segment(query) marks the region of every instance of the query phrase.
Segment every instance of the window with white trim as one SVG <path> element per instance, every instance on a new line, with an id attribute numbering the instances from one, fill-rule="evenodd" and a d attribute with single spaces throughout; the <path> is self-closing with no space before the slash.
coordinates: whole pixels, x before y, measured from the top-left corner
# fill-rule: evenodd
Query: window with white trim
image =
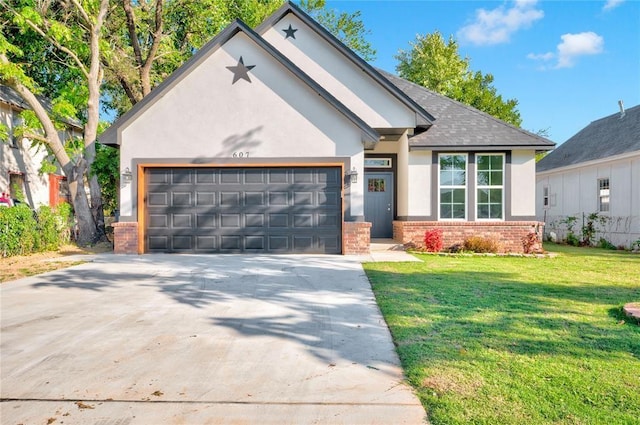
<path id="1" fill-rule="evenodd" d="M 443 220 L 465 220 L 467 216 L 466 211 L 467 187 L 467 154 L 439 154 L 439 218 Z"/>
<path id="2" fill-rule="evenodd" d="M 501 220 L 504 216 L 504 168 L 505 158 L 503 154 L 478 154 L 476 157 L 476 215 L 477 219 Z"/>
<path id="3" fill-rule="evenodd" d="M 544 208 L 548 208 L 550 207 L 549 188 L 548 186 L 544 186 L 543 189 L 543 206 Z"/>
<path id="4" fill-rule="evenodd" d="M 599 212 L 608 212 L 610 207 L 610 185 L 609 178 L 602 178 L 598 180 L 598 208 Z"/>

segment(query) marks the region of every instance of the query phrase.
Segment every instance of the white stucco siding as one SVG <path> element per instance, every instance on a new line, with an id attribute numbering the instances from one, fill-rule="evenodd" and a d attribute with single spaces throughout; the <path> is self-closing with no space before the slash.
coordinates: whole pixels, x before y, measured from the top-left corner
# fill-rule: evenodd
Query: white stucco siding
<path id="1" fill-rule="evenodd" d="M 370 77 L 359 67 L 354 64 L 296 17 L 290 13 L 263 34 L 264 38 L 350 109 L 364 120 L 370 126 L 376 128 L 414 128 L 416 124 L 415 112 L 412 111 Z M 288 28 L 289 24 L 296 29 L 295 38 L 285 38 L 285 34 L 282 30 Z"/>
<path id="2" fill-rule="evenodd" d="M 409 153 L 408 176 L 408 216 L 429 216 L 431 213 L 431 191 L 432 187 L 431 178 L 431 161 L 432 151 L 414 151 Z"/>
<path id="3" fill-rule="evenodd" d="M 359 129 L 263 50 L 255 46 L 244 34 L 240 33 L 216 51 L 126 128 L 122 132 L 124 160 L 137 157 L 182 158 L 194 157 L 199 158 L 230 157 L 237 151 L 248 152 L 250 157 L 294 157 L 351 155 L 362 149 Z M 233 73 L 225 67 L 236 65 L 241 55 L 246 65 L 256 65 L 249 73 L 250 83 L 242 79 L 232 85 Z"/>
<path id="4" fill-rule="evenodd" d="M 511 215 L 514 217 L 522 216 L 531 217 L 536 214 L 535 169 L 535 151 L 531 150 L 513 150 L 511 157 L 511 175 L 506 177 L 511 179 Z"/>
<path id="5" fill-rule="evenodd" d="M 123 129 L 121 137 L 121 168 L 129 167 L 133 171 L 133 159 L 166 159 L 187 160 L 198 159 L 200 163 L 215 165 L 217 158 L 233 158 L 236 152 L 252 158 L 287 158 L 350 157 L 359 175 L 363 175 L 363 150 L 361 129 L 275 59 L 242 33 L 238 33 L 223 46 L 213 52 Z M 247 73 L 252 82 L 241 79 L 232 85 L 233 74 L 226 66 L 236 66 L 241 55 L 246 66 L 256 66 Z M 133 214 L 133 187 L 130 185 L 121 189 L 121 215 L 126 216 Z M 360 185 L 351 189 L 351 214 L 363 215 L 362 199 L 363 191 Z"/>

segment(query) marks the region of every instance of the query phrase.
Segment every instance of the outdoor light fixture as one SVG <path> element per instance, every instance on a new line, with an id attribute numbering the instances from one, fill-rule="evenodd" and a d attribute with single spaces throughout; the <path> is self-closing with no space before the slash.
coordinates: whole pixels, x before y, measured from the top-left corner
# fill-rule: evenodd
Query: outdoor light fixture
<path id="1" fill-rule="evenodd" d="M 126 167 L 122 174 L 122 179 L 123 183 L 130 183 L 132 180 L 132 173 L 129 167 Z"/>
<path id="2" fill-rule="evenodd" d="M 346 174 L 349 178 L 350 183 L 357 183 L 357 181 L 358 173 L 355 167 L 353 167 L 350 172 L 349 170 Z"/>

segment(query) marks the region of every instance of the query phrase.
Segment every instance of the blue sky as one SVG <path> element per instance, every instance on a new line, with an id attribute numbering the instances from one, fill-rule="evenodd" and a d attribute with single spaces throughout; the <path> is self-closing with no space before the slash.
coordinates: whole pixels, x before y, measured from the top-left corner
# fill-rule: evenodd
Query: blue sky
<path id="1" fill-rule="evenodd" d="M 353 12 L 359 10 L 366 28 L 371 32 L 367 38 L 378 52 L 372 65 L 395 73 L 396 55 L 399 49 L 409 50 L 418 33 L 422 35 L 439 30 L 447 39 L 451 34 L 458 40 L 460 55 L 470 59 L 472 70 L 495 75 L 494 85 L 503 98 L 517 98 L 523 120 L 522 127 L 533 132 L 548 128 L 549 138 L 559 144 L 565 141 L 592 121 L 619 111 L 618 100 L 623 100 L 626 108 L 640 104 L 640 0 L 565 1 L 517 0 L 500 1 L 370 0 L 327 0 L 327 5 L 340 11 Z"/>

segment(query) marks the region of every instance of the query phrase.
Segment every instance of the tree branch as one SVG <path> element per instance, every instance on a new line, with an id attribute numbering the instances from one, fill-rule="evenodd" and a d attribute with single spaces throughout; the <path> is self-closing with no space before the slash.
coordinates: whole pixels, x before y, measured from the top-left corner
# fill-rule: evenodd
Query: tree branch
<path id="1" fill-rule="evenodd" d="M 129 34 L 129 36 L 136 60 L 137 66 L 142 66 L 143 63 L 140 45 L 137 36 L 136 32 L 136 28 L 135 15 L 131 4 L 131 0 L 123 0 L 122 4 L 126 17 L 126 23 Z"/>
<path id="2" fill-rule="evenodd" d="M 149 94 L 151 90 L 150 73 L 151 67 L 155 59 L 156 54 L 158 50 L 162 36 L 162 24 L 163 26 L 162 14 L 163 0 L 156 0 L 155 13 L 155 29 L 152 35 L 153 40 L 146 59 L 141 71 L 141 79 L 143 86 L 143 97 Z"/>
<path id="3" fill-rule="evenodd" d="M 53 38 L 48 35 L 38 26 L 34 22 L 29 19 L 25 18 L 21 15 L 14 9 L 8 5 L 6 3 L 4 0 L 0 0 L 0 3 L 16 16 L 20 16 L 26 24 L 41 36 L 55 47 L 69 56 L 76 64 L 84 76 L 88 78 L 89 74 L 84 64 L 76 54 L 68 48 L 63 45 Z M 48 22 L 48 20 L 43 17 L 44 22 Z"/>

